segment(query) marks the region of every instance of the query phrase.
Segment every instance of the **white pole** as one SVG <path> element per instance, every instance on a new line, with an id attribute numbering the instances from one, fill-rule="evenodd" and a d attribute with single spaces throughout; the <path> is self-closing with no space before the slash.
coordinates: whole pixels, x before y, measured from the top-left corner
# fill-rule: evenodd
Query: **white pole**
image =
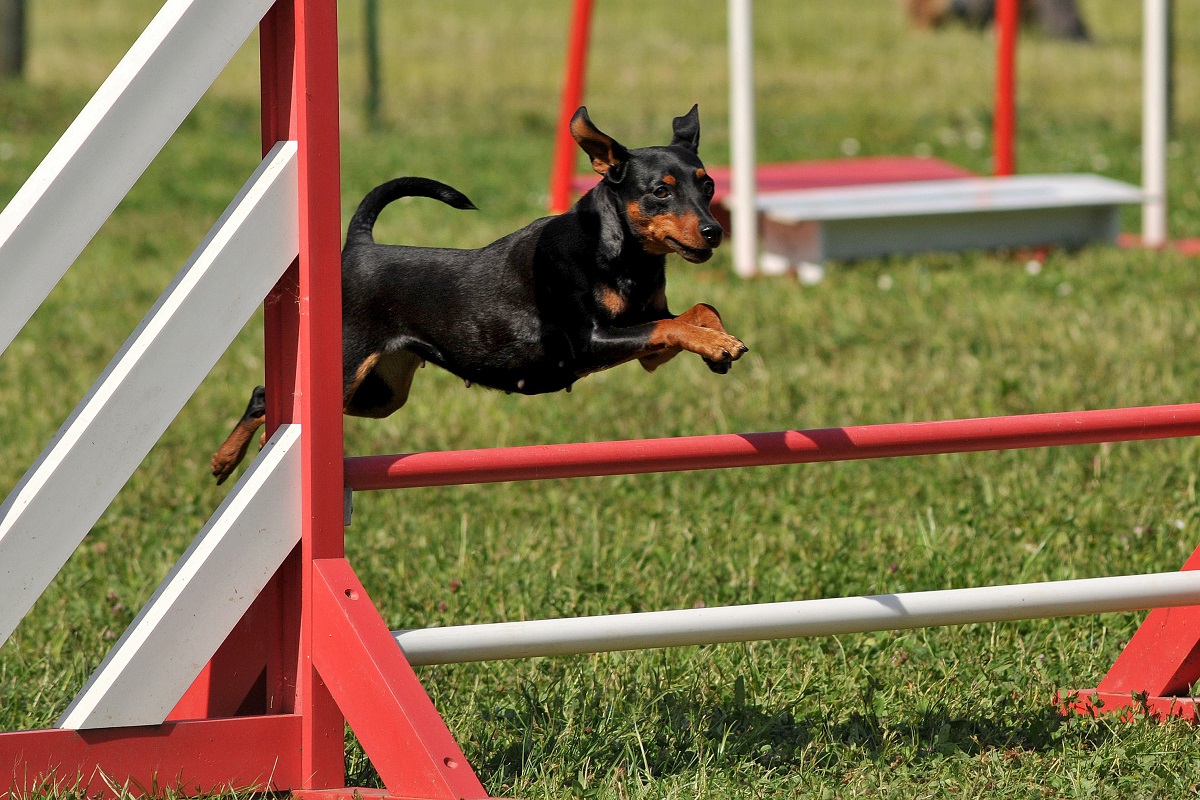
<path id="1" fill-rule="evenodd" d="M 410 663 L 423 665 L 760 640 L 1115 612 L 1200 604 L 1200 574 L 1200 570 L 1014 585 L 723 607 L 422 629 L 392 633 Z"/>
<path id="2" fill-rule="evenodd" d="M 1145 246 L 1158 247 L 1165 245 L 1167 241 L 1166 173 L 1168 81 L 1168 0 L 1144 0 L 1143 69 L 1143 147 L 1142 160 L 1144 200 L 1143 205 L 1142 237 Z"/>
<path id="3" fill-rule="evenodd" d="M 753 277 L 757 271 L 757 233 L 755 131 L 752 14 L 752 0 L 728 0 L 729 26 L 731 149 L 732 184 L 729 203 L 732 230 L 734 267 L 737 274 L 743 277 Z"/>

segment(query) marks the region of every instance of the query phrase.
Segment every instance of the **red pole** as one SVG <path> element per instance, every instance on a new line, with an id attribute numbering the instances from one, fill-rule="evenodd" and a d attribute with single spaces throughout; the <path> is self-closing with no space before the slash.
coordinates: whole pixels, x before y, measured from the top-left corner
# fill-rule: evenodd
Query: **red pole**
<path id="1" fill-rule="evenodd" d="M 300 256 L 266 300 L 266 368 L 269 429 L 288 423 L 302 424 L 303 529 L 300 550 L 285 562 L 274 582 L 282 596 L 283 635 L 278 646 L 286 693 L 283 711 L 301 716 L 301 754 L 303 782 L 299 788 L 338 787 L 344 785 L 344 720 L 312 663 L 313 559 L 342 557 L 344 551 L 342 471 L 340 248 L 341 243 L 336 4 L 331 0 L 279 0 L 264 19 L 261 36 L 264 152 L 280 140 L 293 139 L 298 142 Z"/>
<path id="2" fill-rule="evenodd" d="M 550 189 L 550 212 L 562 213 L 571 206 L 571 185 L 576 158 L 576 144 L 570 132 L 570 120 L 582 103 L 592 12 L 592 0 L 575 0 L 566 55 L 564 82 L 556 137 Z"/>
<path id="3" fill-rule="evenodd" d="M 1012 175 L 1015 171 L 1015 128 L 1016 120 L 1015 97 L 1015 54 L 1019 23 L 1019 0 L 996 0 L 996 19 L 997 53 L 994 116 L 993 125 L 993 171 L 996 176 Z"/>
<path id="4" fill-rule="evenodd" d="M 659 472 L 838 461 L 1141 440 L 1200 435 L 1200 403 L 1149 407 L 1053 413 L 765 433 L 711 435 L 654 439 L 531 446 L 347 458 L 345 483 L 353 491 Z"/>

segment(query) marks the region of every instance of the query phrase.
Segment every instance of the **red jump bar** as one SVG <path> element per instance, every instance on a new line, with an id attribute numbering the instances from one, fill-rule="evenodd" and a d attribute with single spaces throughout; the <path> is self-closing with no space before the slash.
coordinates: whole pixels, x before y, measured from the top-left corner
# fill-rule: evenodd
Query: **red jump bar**
<path id="1" fill-rule="evenodd" d="M 984 418 L 746 434 L 725 434 L 637 440 L 541 445 L 346 458 L 345 487 L 356 491 L 630 474 L 854 460 L 1170 438 L 1200 435 L 1200 404 L 1173 405 Z"/>

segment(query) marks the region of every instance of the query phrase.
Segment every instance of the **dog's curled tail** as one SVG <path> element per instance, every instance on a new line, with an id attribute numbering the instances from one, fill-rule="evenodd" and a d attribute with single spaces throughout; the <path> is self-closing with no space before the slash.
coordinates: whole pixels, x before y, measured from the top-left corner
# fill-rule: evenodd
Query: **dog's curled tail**
<path id="1" fill-rule="evenodd" d="M 432 179 L 417 177 L 400 177 L 377 186 L 364 197 L 349 223 L 346 246 L 373 243 L 373 228 L 379 214 L 391 202 L 404 197 L 426 197 L 439 200 L 455 208 L 472 211 L 477 207 L 462 193 L 447 185 Z"/>

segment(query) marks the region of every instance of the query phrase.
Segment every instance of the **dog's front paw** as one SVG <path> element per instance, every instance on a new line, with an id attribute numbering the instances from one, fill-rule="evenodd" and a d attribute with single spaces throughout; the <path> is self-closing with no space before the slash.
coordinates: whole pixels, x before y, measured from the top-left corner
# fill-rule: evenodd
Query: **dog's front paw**
<path id="1" fill-rule="evenodd" d="M 737 338 L 722 331 L 716 331 L 708 329 L 703 329 L 702 346 L 696 351 L 703 359 L 712 371 L 721 374 L 727 373 L 733 361 L 737 360 L 750 349 Z"/>

